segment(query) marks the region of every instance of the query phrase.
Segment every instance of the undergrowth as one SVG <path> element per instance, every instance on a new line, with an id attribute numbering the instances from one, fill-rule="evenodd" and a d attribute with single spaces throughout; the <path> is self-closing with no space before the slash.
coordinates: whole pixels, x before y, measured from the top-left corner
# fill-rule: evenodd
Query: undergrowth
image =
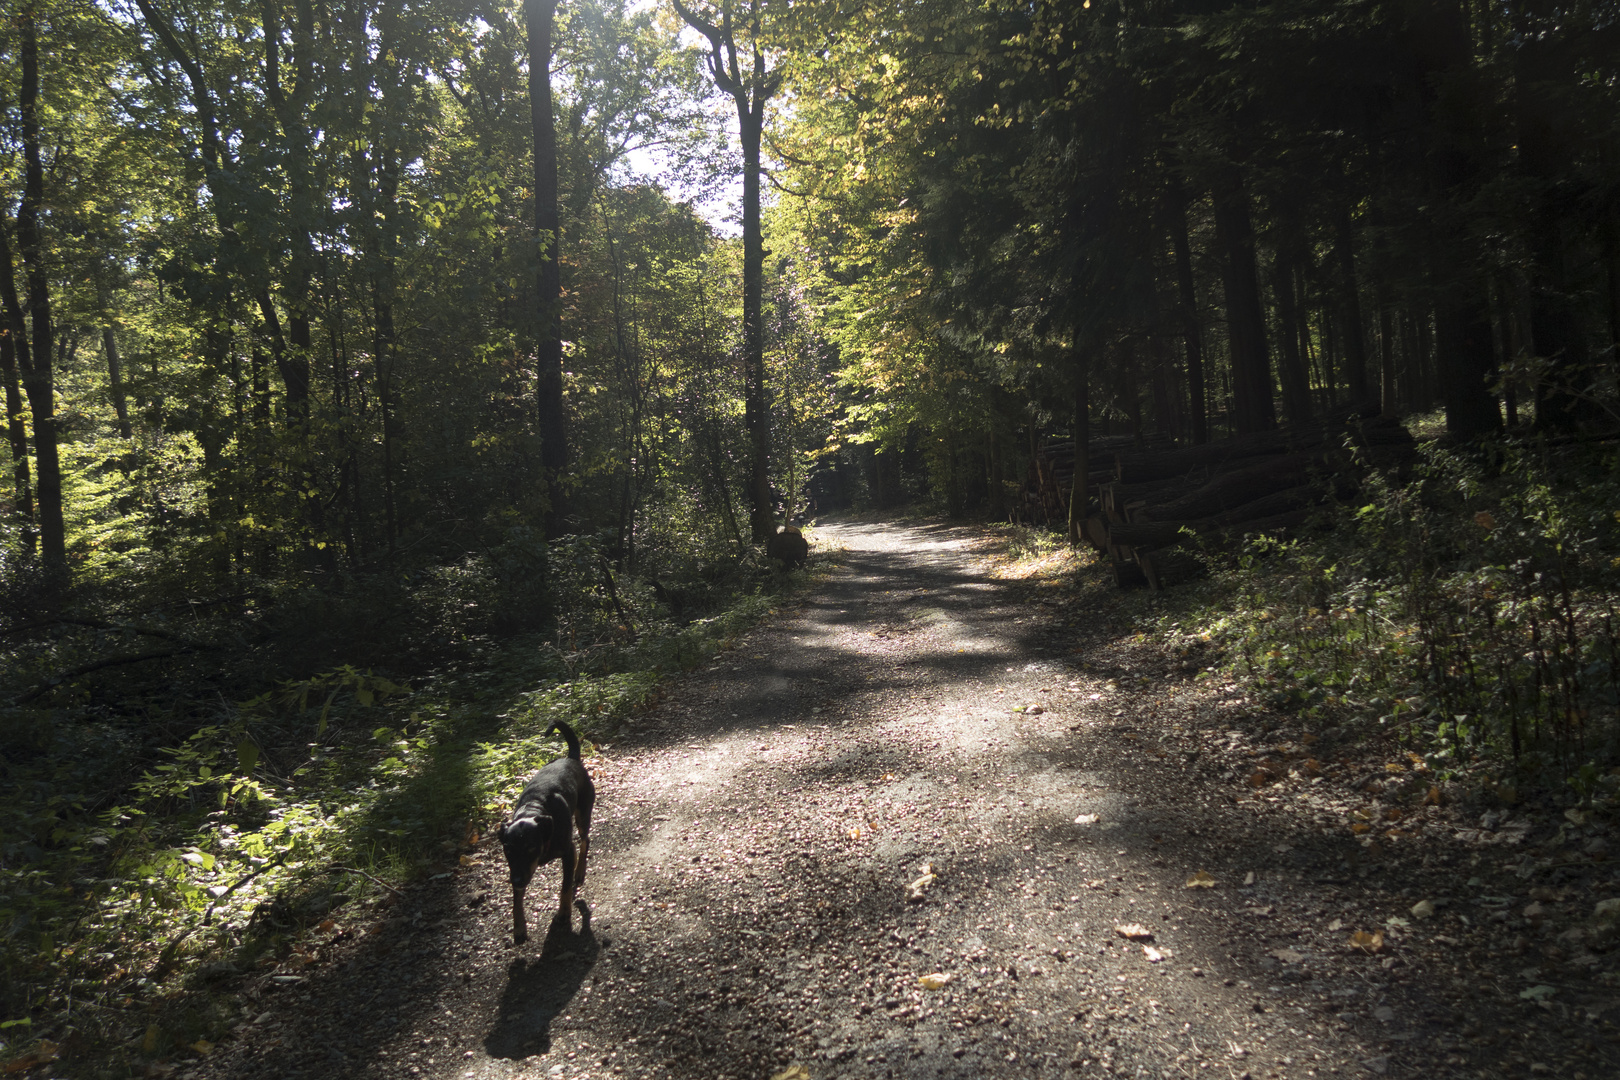
<path id="1" fill-rule="evenodd" d="M 677 626 L 640 586 L 614 585 L 596 554 L 579 546 L 563 554 L 572 600 L 561 604 L 553 637 L 481 635 L 440 668 L 412 679 L 344 666 L 288 681 L 246 700 L 149 704 L 146 715 L 111 717 L 87 694 L 0 708 L 0 974 L 0 1060 L 45 1061 L 58 1053 L 116 1050 L 117 1069 L 141 1071 L 143 1061 L 181 1051 L 205 1052 L 231 1018 L 208 1008 L 165 1009 L 163 1025 L 139 1019 L 160 1002 L 196 997 L 215 978 L 259 968 L 293 967 L 314 958 L 305 938 L 341 906 L 388 904 L 399 884 L 443 866 L 470 837 L 497 822 L 525 776 L 563 750 L 543 733 L 560 718 L 597 744 L 632 726 L 666 673 L 701 663 L 773 608 L 769 590 L 740 593 L 709 617 Z M 776 591 L 803 585 L 801 573 L 775 576 Z"/>
<path id="2" fill-rule="evenodd" d="M 1298 714 L 1308 725 L 1397 739 L 1444 779 L 1465 776 L 1511 803 L 1535 790 L 1573 804 L 1614 800 L 1620 782 L 1620 722 L 1616 712 L 1620 679 L 1620 557 L 1620 458 L 1611 447 L 1518 443 L 1455 450 L 1429 445 L 1407 478 L 1373 477 L 1354 503 L 1324 511 L 1319 528 L 1291 541 L 1254 538 L 1238 551 L 1203 552 L 1208 579 L 1134 602 L 1139 630 L 1176 648 L 1214 642 L 1222 659 L 1201 674 L 1246 684 L 1254 701 Z"/>

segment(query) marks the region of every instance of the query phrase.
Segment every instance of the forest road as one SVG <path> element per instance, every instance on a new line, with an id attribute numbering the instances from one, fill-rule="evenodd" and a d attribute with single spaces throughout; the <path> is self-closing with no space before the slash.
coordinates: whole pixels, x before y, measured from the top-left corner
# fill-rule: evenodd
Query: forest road
<path id="1" fill-rule="evenodd" d="M 1280 817 L 1269 827 L 1170 738 L 1198 709 L 1146 711 L 1146 696 L 1119 689 L 1123 638 L 993 572 L 972 528 L 846 523 L 818 528 L 820 548 L 842 547 L 842 565 L 821 588 L 756 628 L 710 666 L 671 681 L 666 697 L 589 763 L 599 789 L 583 922 L 541 938 L 556 895 L 555 863 L 530 887 L 531 942 L 514 949 L 500 850 L 487 840 L 471 865 L 409 892 L 393 916 L 295 987 L 263 995 L 263 1014 L 189 1073 L 198 1077 L 670 1078 L 1171 1076 L 1236 1078 L 1399 1075 L 1415 1072 L 1427 1040 L 1422 1002 L 1379 957 L 1349 955 L 1343 932 L 1318 938 L 1272 923 L 1281 902 L 1330 918 L 1340 862 Z M 1191 690 L 1188 674 L 1167 670 L 1154 694 Z M 1188 888 L 1200 871 L 1218 884 Z"/>

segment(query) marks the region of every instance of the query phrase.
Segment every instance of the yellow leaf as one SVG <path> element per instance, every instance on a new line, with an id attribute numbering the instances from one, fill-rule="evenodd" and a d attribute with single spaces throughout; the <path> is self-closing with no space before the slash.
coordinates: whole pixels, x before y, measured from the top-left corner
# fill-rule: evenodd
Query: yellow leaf
<path id="1" fill-rule="evenodd" d="M 808 1069 L 802 1064 L 794 1064 L 779 1072 L 771 1075 L 770 1080 L 811 1080 L 811 1075 Z"/>
<path id="2" fill-rule="evenodd" d="M 952 981 L 953 975 L 947 973 L 937 972 L 920 977 L 918 981 L 924 989 L 933 990 L 942 989 Z"/>
<path id="3" fill-rule="evenodd" d="M 1215 879 L 1204 870 L 1198 870 L 1186 880 L 1185 887 L 1190 889 L 1195 888 L 1213 888 L 1217 883 Z"/>
<path id="4" fill-rule="evenodd" d="M 1354 835 L 1361 835 L 1371 831 L 1371 826 L 1364 823 L 1358 822 L 1351 825 L 1351 830 Z"/>
<path id="5" fill-rule="evenodd" d="M 1376 953 L 1382 950 L 1384 946 L 1384 938 L 1382 929 L 1374 932 L 1358 931 L 1353 934 L 1348 943 L 1351 947 L 1369 953 Z"/>
<path id="6" fill-rule="evenodd" d="M 1424 799 L 1424 805 L 1432 805 L 1437 806 L 1441 804 L 1441 791 L 1438 785 L 1431 785 Z"/>
<path id="7" fill-rule="evenodd" d="M 200 1055 L 207 1056 L 214 1048 L 214 1044 L 204 1039 L 200 1039 L 190 1045 L 190 1049 L 194 1050 Z"/>
<path id="8" fill-rule="evenodd" d="M 481 865 L 478 860 L 468 855 L 462 854 L 459 859 L 459 865 L 468 867 Z"/>

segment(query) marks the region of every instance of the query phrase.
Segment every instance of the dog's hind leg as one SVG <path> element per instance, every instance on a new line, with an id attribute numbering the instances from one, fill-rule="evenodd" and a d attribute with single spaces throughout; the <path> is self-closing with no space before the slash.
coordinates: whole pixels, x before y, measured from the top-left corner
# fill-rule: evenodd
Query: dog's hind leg
<path id="1" fill-rule="evenodd" d="M 571 840 L 557 852 L 561 865 L 562 881 L 559 900 L 559 907 L 556 917 L 557 923 L 570 926 L 571 914 L 575 898 L 575 872 L 576 862 L 574 846 Z"/>
<path id="2" fill-rule="evenodd" d="M 520 945 L 526 941 L 528 936 L 524 906 L 525 890 L 523 886 L 513 885 L 513 931 L 515 944 Z"/>
<path id="3" fill-rule="evenodd" d="M 579 845 L 574 882 L 578 885 L 584 883 L 586 874 L 589 843 L 589 835 L 593 797 L 583 798 L 574 816 L 579 832 Z"/>

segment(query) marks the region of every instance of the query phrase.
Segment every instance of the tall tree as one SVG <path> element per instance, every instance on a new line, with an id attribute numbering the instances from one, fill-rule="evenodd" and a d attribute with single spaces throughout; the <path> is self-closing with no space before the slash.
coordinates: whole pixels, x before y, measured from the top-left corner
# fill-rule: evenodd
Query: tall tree
<path id="1" fill-rule="evenodd" d="M 563 475 L 568 459 L 562 384 L 562 290 L 559 252 L 561 225 L 558 203 L 557 143 L 550 69 L 556 0 L 525 0 L 529 53 L 529 92 L 533 146 L 533 178 L 535 237 L 538 249 L 537 296 L 539 332 L 537 402 L 542 461 L 548 489 L 546 532 L 552 539 L 561 534 L 566 510 Z"/>
<path id="2" fill-rule="evenodd" d="M 27 349 L 21 347 L 26 337 L 19 306 L 10 294 L 5 298 L 17 343 L 17 355 L 33 421 L 40 550 L 45 567 L 61 575 L 67 568 L 62 472 L 59 454 L 53 364 L 55 350 L 50 273 L 44 231 L 45 196 L 41 120 L 41 81 L 37 2 L 27 0 L 18 12 L 21 61 L 19 104 L 24 163 L 24 192 L 18 210 L 16 227 L 27 292 Z M 7 279 L 6 290 L 11 293 L 12 259 L 7 251 L 1 271 Z"/>
<path id="3" fill-rule="evenodd" d="M 775 530 L 769 474 L 770 428 L 764 364 L 764 328 L 762 307 L 764 251 L 760 207 L 761 147 L 766 103 L 781 88 L 781 71 L 768 71 L 762 40 L 765 0 L 720 0 L 716 12 L 699 13 L 678 0 L 672 0 L 679 15 L 709 41 L 708 69 L 717 87 L 734 98 L 743 157 L 743 354 L 745 377 L 745 422 L 750 442 L 749 494 L 751 503 L 750 528 L 753 543 L 763 543 Z M 746 70 L 738 52 L 750 53 L 751 62 Z"/>

